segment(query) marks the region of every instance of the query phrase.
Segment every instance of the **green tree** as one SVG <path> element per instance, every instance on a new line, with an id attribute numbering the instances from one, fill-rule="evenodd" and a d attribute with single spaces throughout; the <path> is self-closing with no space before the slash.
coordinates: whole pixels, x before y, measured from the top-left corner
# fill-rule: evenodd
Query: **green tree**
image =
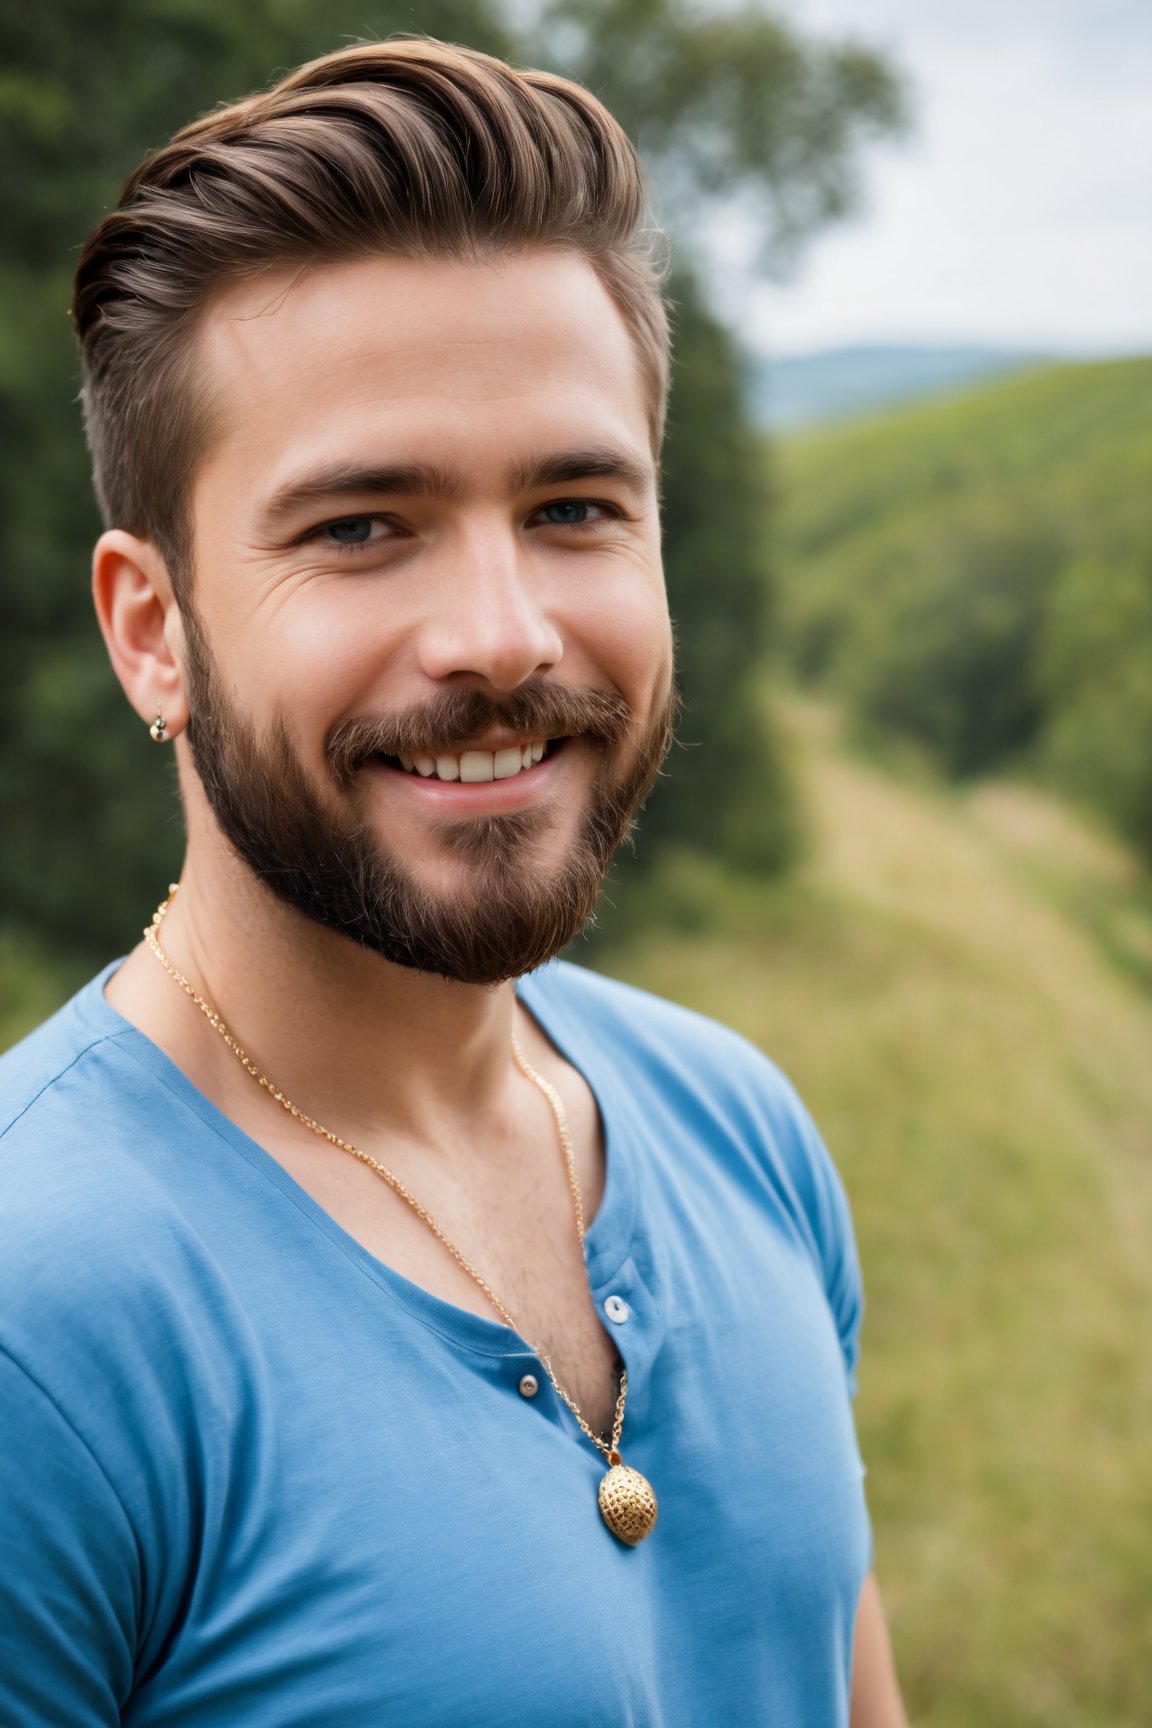
<path id="1" fill-rule="evenodd" d="M 883 59 L 857 44 L 811 40 L 762 5 L 719 6 L 683 0 L 546 0 L 538 22 L 525 32 L 525 45 L 536 55 L 579 79 L 600 97 L 636 139 L 654 187 L 657 216 L 682 252 L 698 253 L 701 216 L 719 203 L 759 232 L 763 261 L 782 267 L 814 230 L 851 209 L 857 197 L 860 146 L 869 139 L 898 131 L 906 116 L 902 83 Z"/>
<path id="2" fill-rule="evenodd" d="M 1041 660 L 1042 680 L 1052 711 L 1043 760 L 1058 780 L 1106 815 L 1152 861 L 1152 593 L 1152 529 L 1142 557 L 1106 562 L 1097 557 L 1082 557 L 1060 571 L 1047 620 Z"/>
<path id="3" fill-rule="evenodd" d="M 961 778 L 1002 764 L 1034 742 L 1044 715 L 1037 668 L 1047 592 L 1060 555 L 1057 538 L 1045 523 L 1018 506 L 983 498 L 971 500 L 965 512 L 942 510 L 927 533 L 918 535 L 906 562 L 893 563 L 880 582 L 868 585 L 869 604 L 860 608 L 853 633 L 852 662 L 845 669 L 845 687 L 862 717 L 913 736 L 929 746 L 947 772 Z"/>
<path id="4" fill-rule="evenodd" d="M 785 474 L 780 604 L 791 663 L 801 676 L 826 685 L 859 714 L 928 747 L 944 769 L 956 774 L 1029 770 L 1102 813 L 1152 860 L 1152 524 L 1147 477 L 1152 459 L 1152 359 L 1039 368 L 944 400 L 794 438 L 777 453 Z"/>
<path id="5" fill-rule="evenodd" d="M 676 357 L 664 467 L 665 572 L 676 636 L 678 675 L 685 703 L 677 746 L 643 817 L 637 859 L 642 869 L 658 859 L 668 843 L 710 851 L 747 870 L 774 870 L 789 859 L 796 829 L 789 783 L 763 702 L 763 667 L 770 640 L 771 608 L 761 440 L 742 412 L 743 372 L 729 336 L 705 308 L 691 276 L 672 280 Z"/>

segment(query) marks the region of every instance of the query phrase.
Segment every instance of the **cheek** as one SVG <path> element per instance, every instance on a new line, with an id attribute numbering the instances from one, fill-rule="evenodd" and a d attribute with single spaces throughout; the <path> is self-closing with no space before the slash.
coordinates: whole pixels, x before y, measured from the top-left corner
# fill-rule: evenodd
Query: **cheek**
<path id="1" fill-rule="evenodd" d="M 276 637 L 283 660 L 320 687 L 342 688 L 350 695 L 388 663 L 396 645 L 396 632 L 389 622 L 389 614 L 378 598 L 374 604 L 350 589 L 346 592 L 326 592 L 323 605 L 298 604 L 288 609 Z"/>
<path id="2" fill-rule="evenodd" d="M 601 596 L 584 617 L 583 639 L 589 643 L 600 677 L 607 676 L 639 713 L 664 694 L 671 673 L 672 653 L 671 625 L 662 579 L 618 584 L 612 593 Z"/>
<path id="3" fill-rule="evenodd" d="M 318 582 L 312 592 L 296 590 L 282 605 L 267 604 L 237 626 L 221 658 L 240 686 L 264 698 L 284 716 L 292 732 L 295 718 L 307 716 L 311 725 L 329 725 L 367 697 L 394 663 L 404 630 L 378 591 L 350 580 L 346 583 Z"/>

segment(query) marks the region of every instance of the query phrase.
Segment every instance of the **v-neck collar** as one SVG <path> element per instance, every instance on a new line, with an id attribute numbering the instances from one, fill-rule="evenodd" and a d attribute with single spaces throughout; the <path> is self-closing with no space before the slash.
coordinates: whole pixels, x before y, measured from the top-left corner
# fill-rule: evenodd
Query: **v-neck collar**
<path id="1" fill-rule="evenodd" d="M 72 1001 L 77 1015 L 96 1039 L 112 1039 L 205 1124 L 218 1140 L 227 1144 L 301 1212 L 347 1257 L 414 1318 L 455 1345 L 484 1356 L 524 1355 L 526 1343 L 497 1319 L 489 1319 L 437 1297 L 378 1258 L 335 1220 L 262 1145 L 243 1131 L 199 1089 L 164 1051 L 113 1007 L 103 990 L 122 961 L 110 962 Z M 566 1003 L 561 983 L 565 968 L 554 963 L 519 982 L 518 997 L 556 1051 L 580 1073 L 596 1099 L 604 1134 L 606 1169 L 602 1200 L 585 1233 L 585 1257 L 591 1291 L 596 1301 L 630 1261 L 635 1220 L 636 1170 L 631 1141 L 636 1125 L 628 1096 L 592 1028 Z"/>

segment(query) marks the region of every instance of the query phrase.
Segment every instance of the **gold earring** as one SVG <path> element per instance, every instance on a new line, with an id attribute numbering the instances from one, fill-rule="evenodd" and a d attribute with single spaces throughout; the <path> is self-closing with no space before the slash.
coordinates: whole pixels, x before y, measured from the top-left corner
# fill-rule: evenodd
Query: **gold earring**
<path id="1" fill-rule="evenodd" d="M 152 740 L 158 744 L 164 742 L 167 724 L 163 715 L 158 711 L 155 721 L 151 725 L 149 729 Z"/>

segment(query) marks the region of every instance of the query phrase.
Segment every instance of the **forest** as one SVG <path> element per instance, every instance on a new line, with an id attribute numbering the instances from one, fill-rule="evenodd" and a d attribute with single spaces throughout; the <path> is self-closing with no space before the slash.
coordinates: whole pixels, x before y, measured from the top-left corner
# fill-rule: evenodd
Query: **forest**
<path id="1" fill-rule="evenodd" d="M 1039 368 L 944 401 L 790 440 L 780 456 L 779 575 L 783 653 L 796 676 L 836 694 L 862 722 L 921 745 L 947 774 L 962 778 L 1009 771 L 1030 776 L 1090 807 L 1152 862 L 1152 402 L 1152 359 Z"/>

